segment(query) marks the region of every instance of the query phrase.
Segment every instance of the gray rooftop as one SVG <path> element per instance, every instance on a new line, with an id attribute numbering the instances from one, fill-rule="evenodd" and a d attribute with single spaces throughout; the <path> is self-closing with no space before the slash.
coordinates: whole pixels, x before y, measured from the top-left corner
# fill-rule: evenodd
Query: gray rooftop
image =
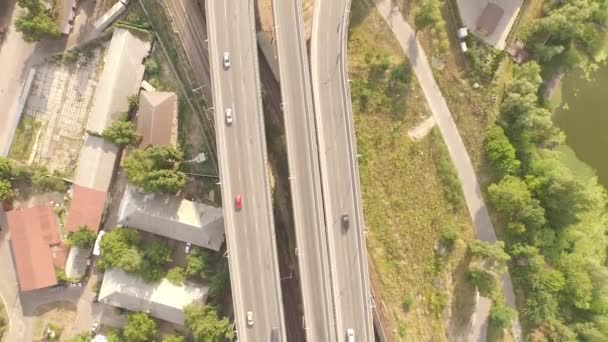
<path id="1" fill-rule="evenodd" d="M 83 147 L 81 151 L 75 176 L 74 183 L 81 186 L 101 191 L 107 192 L 111 181 L 118 150 L 113 144 L 100 137 L 92 135 L 86 134 L 86 139 Z"/>
<path id="2" fill-rule="evenodd" d="M 224 240 L 224 225 L 222 209 L 199 203 L 188 201 L 175 196 L 145 193 L 134 186 L 127 186 L 121 202 L 118 214 L 118 224 L 138 229 L 177 240 L 191 243 L 195 245 L 218 251 Z"/>
<path id="3" fill-rule="evenodd" d="M 184 307 L 194 302 L 204 303 L 208 292 L 208 286 L 187 282 L 181 286 L 172 285 L 166 278 L 158 282 L 148 283 L 138 276 L 129 274 L 119 269 L 109 269 L 105 271 L 98 298 L 100 302 L 133 311 L 144 311 L 157 318 L 177 324 L 184 325 Z"/>
<path id="4" fill-rule="evenodd" d="M 151 47 L 151 43 L 140 39 L 127 30 L 115 28 L 104 62 L 104 68 L 98 84 L 92 108 L 87 124 L 87 130 L 100 133 L 112 122 L 116 120 L 122 113 L 128 111 L 128 97 L 138 93 L 145 69 L 142 60 L 147 56 Z"/>

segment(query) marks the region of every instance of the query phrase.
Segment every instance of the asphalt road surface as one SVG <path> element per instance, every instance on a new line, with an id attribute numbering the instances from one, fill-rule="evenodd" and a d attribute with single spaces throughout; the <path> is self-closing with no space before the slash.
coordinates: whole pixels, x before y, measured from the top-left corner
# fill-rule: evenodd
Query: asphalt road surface
<path id="1" fill-rule="evenodd" d="M 286 341 L 275 233 L 271 206 L 264 126 L 260 89 L 253 0 L 239 1 L 210 0 L 206 3 L 208 23 L 210 60 L 220 174 L 231 281 L 238 338 L 242 342 L 270 341 L 273 328 L 280 336 L 282 341 Z M 232 109 L 234 121 L 230 126 L 226 124 L 225 111 L 228 107 Z M 230 52 L 231 67 L 223 67 L 223 52 Z M 236 208 L 235 197 L 238 193 L 242 196 L 243 206 L 240 210 Z M 253 314 L 253 326 L 248 325 L 246 314 L 250 310 Z"/>
<path id="2" fill-rule="evenodd" d="M 417 39 L 414 31 L 404 19 L 399 11 L 390 0 L 382 0 L 377 3 L 377 9 L 393 32 L 401 47 L 407 56 L 419 82 L 448 149 L 452 161 L 457 171 L 470 215 L 476 229 L 477 238 L 494 244 L 497 240 L 491 220 L 481 192 L 481 188 L 471 161 L 444 97 L 434 78 L 432 70 L 425 53 Z M 487 334 L 487 322 L 491 304 L 490 300 L 482 299 L 477 302 L 475 313 L 476 320 L 469 337 L 469 341 L 485 341 Z M 512 283 L 509 274 L 505 273 L 501 278 L 503 292 L 508 305 L 516 309 L 515 297 Z M 517 341 L 522 340 L 522 336 L 520 323 L 517 319 L 511 329 Z"/>
<path id="3" fill-rule="evenodd" d="M 274 0 L 273 7 L 278 60 L 288 156 L 289 171 L 298 260 L 304 309 L 304 325 L 307 341 L 336 341 L 335 319 L 333 305 L 334 298 L 331 285 L 325 223 L 324 218 L 316 132 L 310 75 L 304 32 L 301 0 Z"/>
<path id="4" fill-rule="evenodd" d="M 311 56 L 312 78 L 319 143 L 320 162 L 327 229 L 333 288 L 336 295 L 337 329 L 340 339 L 344 339 L 347 329 L 354 328 L 356 341 L 374 341 L 371 304 L 360 190 L 358 168 L 351 103 L 346 71 L 346 40 L 350 0 L 317 0 L 315 3 L 312 36 Z M 340 220 L 343 214 L 349 215 L 350 228 L 345 228 Z"/>

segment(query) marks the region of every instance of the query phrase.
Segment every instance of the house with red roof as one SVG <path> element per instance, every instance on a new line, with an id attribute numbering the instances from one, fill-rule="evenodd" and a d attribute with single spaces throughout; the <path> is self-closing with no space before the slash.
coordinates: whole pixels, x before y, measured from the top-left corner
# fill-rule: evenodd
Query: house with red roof
<path id="1" fill-rule="evenodd" d="M 60 228 L 57 216 L 49 205 L 41 205 L 30 208 L 13 210 L 6 213 L 10 235 L 10 242 L 18 278 L 20 291 L 29 291 L 49 287 L 57 284 L 55 268 L 63 268 L 66 262 L 68 249 L 62 242 L 60 235 Z"/>

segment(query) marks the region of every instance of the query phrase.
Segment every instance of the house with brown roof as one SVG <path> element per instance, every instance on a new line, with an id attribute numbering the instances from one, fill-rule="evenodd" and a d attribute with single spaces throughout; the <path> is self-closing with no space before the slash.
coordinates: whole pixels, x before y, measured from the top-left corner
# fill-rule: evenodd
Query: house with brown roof
<path id="1" fill-rule="evenodd" d="M 106 192 L 89 188 L 75 184 L 73 187 L 72 199 L 65 226 L 67 232 L 77 232 L 82 226 L 86 226 L 96 234 L 99 229 L 105 205 L 106 196 Z"/>
<path id="2" fill-rule="evenodd" d="M 67 248 L 63 245 L 61 240 L 58 219 L 52 208 L 48 205 L 41 205 L 30 208 L 13 210 L 6 213 L 10 235 L 10 241 L 18 278 L 20 291 L 27 291 L 34 290 L 56 285 L 57 281 L 55 267 L 64 268 L 67 256 Z"/>
<path id="3" fill-rule="evenodd" d="M 137 116 L 137 131 L 142 138 L 140 146 L 144 148 L 153 145 L 160 146 L 177 145 L 177 128 L 178 98 L 176 94 L 172 92 L 156 92 L 142 91 L 140 94 L 140 101 Z"/>

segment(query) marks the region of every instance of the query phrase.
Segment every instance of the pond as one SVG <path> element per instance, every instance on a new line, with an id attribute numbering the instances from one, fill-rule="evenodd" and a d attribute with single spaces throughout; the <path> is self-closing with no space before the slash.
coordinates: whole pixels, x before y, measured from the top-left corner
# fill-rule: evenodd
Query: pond
<path id="1" fill-rule="evenodd" d="M 594 75 L 592 81 L 586 80 L 580 72 L 573 72 L 564 78 L 562 85 L 561 104 L 555 112 L 554 119 L 556 123 L 567 135 L 566 143 L 575 151 L 577 157 L 597 171 L 599 182 L 608 188 L 608 65 L 603 65 Z"/>

